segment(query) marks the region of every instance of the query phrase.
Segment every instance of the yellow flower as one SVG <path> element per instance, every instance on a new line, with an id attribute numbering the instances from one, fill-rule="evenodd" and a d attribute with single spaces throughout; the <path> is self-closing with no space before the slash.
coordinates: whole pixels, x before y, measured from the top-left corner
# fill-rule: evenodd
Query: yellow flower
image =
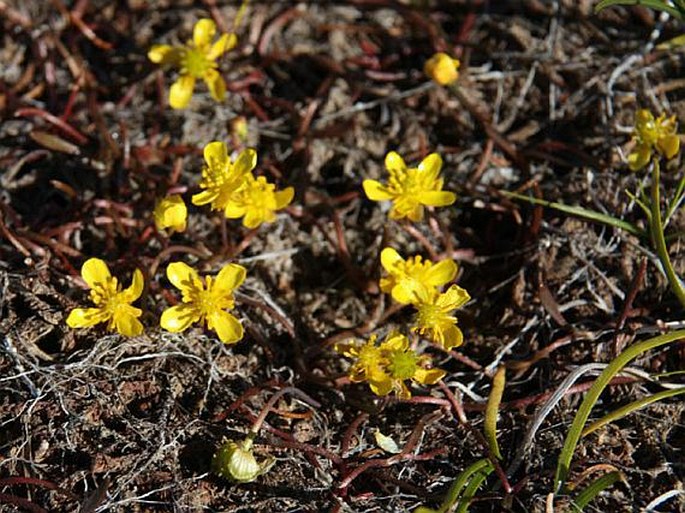
<path id="1" fill-rule="evenodd" d="M 419 303 L 415 305 L 417 309 L 416 324 L 413 330 L 418 331 L 421 335 L 425 334 L 446 350 L 459 346 L 463 343 L 463 334 L 457 326 L 457 318 L 449 314 L 454 310 L 466 304 L 470 299 L 468 292 L 457 285 L 453 285 L 443 293 L 434 292 L 421 296 Z"/>
<path id="2" fill-rule="evenodd" d="M 390 212 L 390 218 L 397 219 L 407 217 L 413 221 L 420 221 L 423 217 L 423 206 L 443 206 L 450 205 L 455 202 L 456 196 L 453 192 L 442 191 L 443 179 L 439 177 L 443 159 L 436 153 L 430 154 L 419 164 L 418 168 L 408 168 L 400 155 L 392 151 L 386 155 L 385 164 L 390 176 L 386 186 L 375 180 L 365 179 L 362 185 L 368 198 L 374 201 L 393 200 L 393 206 Z"/>
<path id="3" fill-rule="evenodd" d="M 380 396 L 386 395 L 390 392 L 392 385 L 384 369 L 387 363 L 380 349 L 376 344 L 377 335 L 372 335 L 367 342 L 362 345 L 352 342 L 336 344 L 335 349 L 337 352 L 345 356 L 356 360 L 352 365 L 349 371 L 349 377 L 352 382 L 357 383 L 367 381 L 375 394 Z"/>
<path id="4" fill-rule="evenodd" d="M 241 188 L 229 198 L 224 211 L 227 218 L 238 218 L 243 217 L 243 225 L 251 229 L 256 228 L 265 222 L 273 222 L 276 218 L 276 211 L 282 209 L 292 201 L 294 194 L 294 190 L 291 186 L 279 191 L 275 191 L 275 185 L 270 183 L 262 175 L 256 178 L 248 173 Z"/>
<path id="5" fill-rule="evenodd" d="M 654 150 L 669 159 L 673 158 L 679 151 L 680 139 L 677 133 L 677 124 L 675 114 L 667 119 L 664 113 L 656 119 L 649 110 L 642 109 L 637 112 L 633 134 L 636 142 L 636 146 L 628 157 L 629 168 L 634 171 L 640 170 L 650 162 Z"/>
<path id="6" fill-rule="evenodd" d="M 434 54 L 431 58 L 427 60 L 424 66 L 424 72 L 432 80 L 440 85 L 447 85 L 456 81 L 459 75 L 458 71 L 460 64 L 460 60 L 451 58 L 447 53 L 439 52 Z"/>
<path id="7" fill-rule="evenodd" d="M 153 215 L 156 227 L 160 232 L 170 228 L 170 231 L 182 232 L 186 229 L 187 213 L 187 208 L 181 196 L 179 195 L 171 195 L 158 201 L 155 207 Z"/>
<path id="8" fill-rule="evenodd" d="M 141 310 L 130 305 L 139 298 L 144 288 L 144 280 L 142 272 L 136 269 L 133 275 L 132 283 L 126 290 L 120 290 L 117 279 L 111 276 L 110 272 L 105 262 L 96 258 L 91 258 L 83 264 L 81 272 L 82 277 L 91 289 L 90 298 L 97 308 L 77 308 L 71 311 L 66 321 L 67 325 L 72 328 L 90 327 L 103 322 L 108 322 L 107 330 L 116 331 L 125 336 L 137 336 L 143 332 L 143 326 L 137 318 L 142 314 Z"/>
<path id="9" fill-rule="evenodd" d="M 216 32 L 215 23 L 210 19 L 200 19 L 195 25 L 193 31 L 193 39 L 184 46 L 176 47 L 168 45 L 154 45 L 148 53 L 148 57 L 153 63 L 173 65 L 180 68 L 180 76 L 170 89 L 169 100 L 170 106 L 175 109 L 181 109 L 186 107 L 190 101 L 196 80 L 201 79 L 205 81 L 213 98 L 218 101 L 222 101 L 226 91 L 226 84 L 217 69 L 217 60 L 227 51 L 233 48 L 237 42 L 236 34 L 223 34 L 216 42 L 212 43 Z"/>
<path id="10" fill-rule="evenodd" d="M 407 337 L 399 333 L 393 333 L 380 345 L 380 350 L 385 356 L 388 363 L 386 368 L 391 387 L 399 397 L 407 399 L 412 396 L 405 382 L 407 379 L 420 384 L 434 384 L 444 377 L 446 372 L 440 369 L 429 369 L 424 366 L 431 361 L 429 356 L 419 356 L 414 350 L 410 349 Z"/>
<path id="11" fill-rule="evenodd" d="M 383 267 L 390 275 L 380 279 L 380 287 L 383 292 L 391 294 L 393 298 L 400 303 L 405 304 L 418 302 L 420 296 L 425 295 L 430 291 L 453 280 L 457 272 L 457 265 L 453 260 L 447 259 L 434 264 L 429 260 L 423 260 L 421 256 L 414 256 L 404 260 L 395 249 L 386 246 L 381 253 L 381 263 Z"/>
<path id="12" fill-rule="evenodd" d="M 182 303 L 167 309 L 163 312 L 160 322 L 161 327 L 170 332 L 182 332 L 195 322 L 206 323 L 208 328 L 215 331 L 223 343 L 231 344 L 236 342 L 243 338 L 243 328 L 239 320 L 224 310 L 233 308 L 235 303 L 233 293 L 236 288 L 241 285 L 246 276 L 246 269 L 236 264 L 226 264 L 214 279 L 208 276 L 203 280 L 194 269 L 181 262 L 173 262 L 167 268 L 167 276 L 170 282 L 182 292 Z"/>
<path id="13" fill-rule="evenodd" d="M 229 156 L 224 142 L 214 141 L 206 145 L 204 149 L 204 157 L 206 164 L 203 169 L 200 186 L 204 191 L 192 196 L 192 204 L 199 205 L 211 204 L 212 210 L 222 210 L 226 208 L 231 198 L 242 186 L 257 164 L 257 152 L 253 149 L 249 148 L 242 151 L 233 163 Z"/>

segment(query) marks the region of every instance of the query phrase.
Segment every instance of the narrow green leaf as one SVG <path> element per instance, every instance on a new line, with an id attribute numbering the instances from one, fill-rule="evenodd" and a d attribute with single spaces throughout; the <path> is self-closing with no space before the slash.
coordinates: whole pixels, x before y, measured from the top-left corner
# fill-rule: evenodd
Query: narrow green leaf
<path id="1" fill-rule="evenodd" d="M 632 402 L 606 415 L 600 419 L 588 425 L 582 432 L 581 436 L 585 436 L 595 431 L 605 425 L 629 414 L 657 401 L 685 393 L 685 386 L 677 388 L 661 391 L 652 395 Z"/>
<path id="2" fill-rule="evenodd" d="M 685 329 L 651 338 L 628 347 L 620 355 L 610 362 L 591 387 L 578 410 L 570 428 L 558 460 L 554 481 L 554 493 L 559 493 L 568 476 L 571 461 L 584 427 L 591 411 L 602 393 L 613 377 L 631 361 L 643 353 L 650 350 L 685 338 Z"/>
<path id="3" fill-rule="evenodd" d="M 453 483 L 448 491 L 444 501 L 440 508 L 436 510 L 421 506 L 414 510 L 414 513 L 445 513 L 450 510 L 460 497 L 464 489 L 474 475 L 484 470 L 489 468 L 488 474 L 493 471 L 492 463 L 487 459 L 481 459 L 472 464 L 461 472 Z"/>
<path id="4" fill-rule="evenodd" d="M 501 403 L 506 380 L 506 370 L 505 366 L 500 366 L 495 374 L 493 378 L 492 387 L 486 406 L 484 424 L 484 433 L 489 445 L 489 449 L 496 458 L 502 459 L 501 453 L 498 445 L 496 429 L 500 403 Z"/>
<path id="5" fill-rule="evenodd" d="M 589 221 L 615 227 L 623 230 L 639 237 L 644 237 L 645 233 L 641 229 L 630 223 L 614 217 L 591 210 L 580 207 L 567 205 L 562 203 L 548 201 L 523 195 L 516 193 L 502 190 L 500 193 L 505 196 L 534 204 L 556 209 L 557 210 Z"/>
<path id="6" fill-rule="evenodd" d="M 575 510 L 580 512 L 600 493 L 617 482 L 625 479 L 620 471 L 614 471 L 603 475 L 591 482 L 590 485 L 577 495 L 572 504 Z"/>
<path id="7" fill-rule="evenodd" d="M 491 464 L 490 466 L 484 468 L 474 475 L 465 489 L 463 494 L 459 501 L 459 503 L 455 513 L 467 513 L 471 502 L 479 488 L 488 476 L 494 469 Z"/>
<path id="8" fill-rule="evenodd" d="M 595 13 L 596 13 L 608 7 L 617 5 L 632 6 L 639 5 L 657 10 L 666 12 L 675 17 L 682 20 L 683 18 L 683 13 L 677 8 L 670 5 L 665 0 L 601 0 L 595 7 Z"/>

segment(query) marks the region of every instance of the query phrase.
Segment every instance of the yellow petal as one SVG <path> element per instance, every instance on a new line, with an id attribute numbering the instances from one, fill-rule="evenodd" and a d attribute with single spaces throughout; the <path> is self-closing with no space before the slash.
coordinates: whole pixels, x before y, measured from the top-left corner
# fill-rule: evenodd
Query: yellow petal
<path id="1" fill-rule="evenodd" d="M 168 229 L 179 232 L 183 232 L 186 228 L 187 216 L 187 208 L 183 199 L 180 195 L 172 195 L 159 201 L 155 208 L 154 214 L 155 224 L 158 230 L 161 231 Z"/>
<path id="2" fill-rule="evenodd" d="M 391 151 L 386 155 L 385 160 L 385 166 L 388 171 L 392 174 L 405 171 L 407 167 L 402 157 L 395 151 Z"/>
<path id="3" fill-rule="evenodd" d="M 428 192 L 423 192 L 418 195 L 418 199 L 423 205 L 439 207 L 440 206 L 445 206 L 453 204 L 456 200 L 456 194 L 446 191 L 432 191 Z"/>
<path id="4" fill-rule="evenodd" d="M 435 287 L 439 287 L 453 280 L 457 273 L 458 268 L 456 263 L 450 259 L 445 259 L 430 267 L 425 276 L 425 285 Z"/>
<path id="5" fill-rule="evenodd" d="M 408 207 L 404 206 L 395 205 L 389 214 L 392 219 L 400 219 L 404 217 L 408 217 L 411 221 L 416 222 L 420 222 L 423 218 L 424 210 L 422 205 L 418 204 L 419 205 L 413 205 Z"/>
<path id="6" fill-rule="evenodd" d="M 141 270 L 137 269 L 134 272 L 131 285 L 126 289 L 121 292 L 121 298 L 124 302 L 129 303 L 133 302 L 140 297 L 144 288 L 144 278 Z"/>
<path id="7" fill-rule="evenodd" d="M 185 108 L 189 103 L 192 97 L 195 82 L 195 78 L 190 75 L 181 75 L 174 84 L 171 85 L 169 96 L 169 103 L 172 108 L 177 109 Z"/>
<path id="8" fill-rule="evenodd" d="M 422 384 L 432 385 L 436 383 L 442 379 L 446 374 L 445 370 L 439 369 L 428 369 L 418 368 L 415 373 L 413 377 L 414 380 Z"/>
<path id="9" fill-rule="evenodd" d="M 198 274 L 193 268 L 182 262 L 173 262 L 167 268 L 167 276 L 170 282 L 177 288 L 183 292 L 184 296 L 189 295 L 195 292 L 203 291 L 204 287 L 203 283 Z"/>
<path id="10" fill-rule="evenodd" d="M 421 301 L 421 297 L 425 296 L 428 293 L 425 291 L 426 287 L 414 280 L 402 280 L 392 288 L 391 294 L 394 300 L 402 304 L 416 304 Z"/>
<path id="11" fill-rule="evenodd" d="M 432 153 L 424 158 L 418 167 L 418 170 L 428 176 L 436 178 L 439 174 L 443 163 L 441 156 L 437 153 Z"/>
<path id="12" fill-rule="evenodd" d="M 91 288 L 95 288 L 99 286 L 103 286 L 108 282 L 111 277 L 111 275 L 107 265 L 103 260 L 96 258 L 91 258 L 84 263 L 81 270 L 81 274 L 84 280 Z"/>
<path id="13" fill-rule="evenodd" d="M 370 387 L 374 394 L 380 396 L 384 396 L 390 393 L 392 389 L 392 381 L 389 376 L 385 376 L 384 380 L 369 382 Z"/>
<path id="14" fill-rule="evenodd" d="M 231 344 L 237 342 L 243 338 L 244 331 L 240 322 L 232 315 L 222 310 L 216 310 L 209 315 L 207 321 L 208 327 L 216 332 L 222 342 L 226 344 Z"/>
<path id="15" fill-rule="evenodd" d="M 646 144 L 640 144 L 629 154 L 628 159 L 629 168 L 633 171 L 637 171 L 645 167 L 649 162 L 652 156 L 652 151 L 650 146 Z"/>
<path id="16" fill-rule="evenodd" d="M 221 169 L 225 168 L 229 160 L 226 144 L 220 141 L 214 141 L 207 144 L 204 148 L 203 152 L 205 161 L 210 169 Z"/>
<path id="17" fill-rule="evenodd" d="M 234 219 L 242 217 L 246 214 L 246 208 L 240 204 L 234 201 L 229 201 L 226 205 L 224 209 L 224 213 L 225 217 L 230 219 Z"/>
<path id="18" fill-rule="evenodd" d="M 678 134 L 674 134 L 660 138 L 657 143 L 657 147 L 662 154 L 668 159 L 672 158 L 678 153 L 680 144 L 680 140 Z"/>
<path id="19" fill-rule="evenodd" d="M 226 264 L 221 270 L 216 277 L 212 286 L 212 290 L 228 295 L 232 294 L 234 290 L 238 288 L 244 281 L 246 277 L 246 270 L 244 267 L 237 264 Z"/>
<path id="20" fill-rule="evenodd" d="M 288 187 L 280 191 L 275 192 L 274 195 L 276 205 L 274 209 L 279 210 L 290 204 L 294 196 L 294 191 L 293 187 Z"/>
<path id="21" fill-rule="evenodd" d="M 170 64 L 176 64 L 180 59 L 182 51 L 169 45 L 154 45 L 148 52 L 148 57 L 152 62 L 165 65 Z"/>
<path id="22" fill-rule="evenodd" d="M 258 157 L 255 149 L 248 148 L 239 153 L 233 168 L 236 174 L 246 174 L 253 170 L 256 166 Z"/>
<path id="23" fill-rule="evenodd" d="M 377 201 L 391 200 L 395 196 L 389 192 L 386 187 L 376 180 L 367 179 L 363 181 L 363 188 L 367 196 L 370 200 Z"/>
<path id="24" fill-rule="evenodd" d="M 387 338 L 381 345 L 381 350 L 390 352 L 393 351 L 406 351 L 409 346 L 408 338 L 400 333 L 395 332 L 390 334 Z"/>
<path id="25" fill-rule="evenodd" d="M 397 267 L 404 265 L 405 261 L 394 248 L 387 247 L 382 250 L 380 257 L 381 263 L 384 269 L 390 274 L 397 273 Z"/>
<path id="26" fill-rule="evenodd" d="M 204 74 L 203 78 L 209 89 L 211 95 L 214 100 L 219 101 L 223 101 L 226 91 L 226 85 L 224 80 L 220 73 L 215 69 L 208 69 Z"/>
<path id="27" fill-rule="evenodd" d="M 232 34 L 223 34 L 211 47 L 207 55 L 207 59 L 214 61 L 220 57 L 226 52 L 230 50 L 236 46 L 237 42 L 237 35 L 230 33 Z"/>
<path id="28" fill-rule="evenodd" d="M 211 203 L 219 196 L 219 192 L 216 190 L 208 190 L 193 195 L 191 200 L 193 204 L 199 206 Z"/>
<path id="29" fill-rule="evenodd" d="M 66 320 L 67 325 L 72 328 L 81 328 L 90 327 L 102 322 L 108 321 L 109 315 L 105 310 L 97 308 L 77 308 L 72 310 Z"/>
<path id="30" fill-rule="evenodd" d="M 427 76 L 440 85 L 447 85 L 452 83 L 457 80 L 459 75 L 458 70 L 460 63 L 458 59 L 453 59 L 448 55 L 442 52 L 438 52 L 425 62 L 424 71 Z"/>
<path id="31" fill-rule="evenodd" d="M 449 350 L 455 347 L 458 347 L 462 345 L 464 340 L 463 338 L 463 334 L 459 327 L 455 325 L 449 325 L 442 330 L 442 341 L 436 340 L 435 341 L 440 343 L 445 350 Z"/>
<path id="32" fill-rule="evenodd" d="M 200 313 L 192 304 L 180 304 L 169 308 L 164 311 L 160 319 L 160 326 L 164 329 L 170 332 L 181 332 L 185 330 L 191 325 L 200 319 Z"/>
<path id="33" fill-rule="evenodd" d="M 121 305 L 116 311 L 112 319 L 112 321 L 118 333 L 125 336 L 131 337 L 140 335 L 143 331 L 143 326 L 137 318 L 142 314 L 141 310 L 128 305 Z"/>
<path id="34" fill-rule="evenodd" d="M 258 227 L 265 222 L 272 222 L 275 220 L 276 216 L 273 211 L 269 211 L 257 209 L 247 209 L 245 215 L 243 219 L 243 226 L 250 229 L 254 229 Z"/>
<path id="35" fill-rule="evenodd" d="M 196 47 L 200 48 L 205 46 L 209 46 L 216 32 L 216 26 L 213 20 L 205 18 L 202 18 L 196 23 L 193 30 L 193 41 Z"/>
<path id="36" fill-rule="evenodd" d="M 436 303 L 437 304 L 444 308 L 455 309 L 460 307 L 467 303 L 471 298 L 467 291 L 458 285 L 451 285 L 448 290 L 441 294 Z"/>

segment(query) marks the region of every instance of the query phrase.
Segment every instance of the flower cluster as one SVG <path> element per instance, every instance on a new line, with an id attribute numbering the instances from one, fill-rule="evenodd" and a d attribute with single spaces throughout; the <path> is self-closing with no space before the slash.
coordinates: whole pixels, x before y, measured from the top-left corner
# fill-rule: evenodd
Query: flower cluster
<path id="1" fill-rule="evenodd" d="M 181 262 L 174 262 L 167 267 L 167 275 L 170 282 L 182 292 L 182 304 L 170 307 L 162 313 L 160 325 L 169 332 L 180 332 L 197 322 L 206 323 L 208 328 L 215 331 L 223 343 L 231 344 L 243 338 L 243 329 L 239 320 L 225 310 L 233 308 L 235 303 L 233 293 L 244 281 L 246 274 L 245 268 L 236 264 L 228 264 L 222 268 L 215 278 L 207 276 L 203 281 L 194 269 Z M 115 331 L 125 336 L 139 336 L 143 331 L 143 326 L 138 319 L 143 312 L 130 304 L 139 298 L 144 288 L 143 273 L 138 269 L 134 272 L 132 285 L 124 290 L 120 290 L 117 279 L 112 277 L 106 263 L 98 258 L 91 258 L 84 263 L 81 273 L 84 280 L 91 289 L 90 296 L 95 308 L 77 308 L 71 311 L 66 321 L 70 328 L 83 328 L 106 322 L 108 331 Z"/>
<path id="2" fill-rule="evenodd" d="M 371 389 L 376 395 L 384 396 L 392 392 L 402 398 L 411 398 L 411 393 L 405 381 L 426 385 L 435 384 L 447 374 L 441 369 L 429 368 L 430 362 L 430 357 L 426 355 L 419 355 L 409 347 L 409 342 L 406 336 L 397 332 L 392 332 L 379 346 L 376 335 L 372 335 L 369 340 L 364 343 L 349 342 L 336 345 L 336 351 L 354 360 L 349 373 L 350 381 L 357 383 L 367 381 Z"/>
<path id="3" fill-rule="evenodd" d="M 679 151 L 680 139 L 677 130 L 677 124 L 675 115 L 667 118 L 663 113 L 656 120 L 650 110 L 642 109 L 637 112 L 633 134 L 636 145 L 628 157 L 629 168 L 634 171 L 642 169 L 650 162 L 655 151 L 668 159 L 672 159 Z"/>
<path id="4" fill-rule="evenodd" d="M 294 188 L 288 187 L 278 192 L 263 176 L 255 177 L 252 172 L 257 162 L 257 152 L 252 149 L 245 149 L 238 156 L 234 163 L 229 156 L 226 145 L 222 142 L 210 142 L 204 149 L 205 166 L 202 172 L 202 180 L 199 185 L 204 191 L 191 197 L 194 205 L 210 205 L 213 210 L 222 210 L 227 218 L 243 218 L 243 225 L 248 228 L 256 228 L 265 222 L 273 222 L 276 217 L 275 212 L 287 206 L 293 200 Z"/>
<path id="5" fill-rule="evenodd" d="M 413 330 L 427 337 L 446 350 L 459 346 L 463 343 L 463 335 L 457 324 L 457 319 L 451 313 L 471 300 L 468 292 L 457 285 L 452 285 L 442 293 L 440 288 L 454 279 L 457 273 L 457 264 L 450 259 L 443 260 L 435 264 L 428 260 L 423 260 L 421 256 L 414 256 L 404 260 L 394 248 L 385 248 L 381 253 L 381 263 L 388 275 L 380 279 L 380 287 L 383 292 L 390 293 L 395 300 L 403 304 L 412 304 L 417 310 Z"/>
<path id="6" fill-rule="evenodd" d="M 443 160 L 437 153 L 433 153 L 424 158 L 417 168 L 408 168 L 404 160 L 398 153 L 391 151 L 386 155 L 385 166 L 390 175 L 387 184 L 383 184 L 375 180 L 367 179 L 363 181 L 363 188 L 368 198 L 374 201 L 382 201 L 391 200 L 393 204 L 390 213 L 390 219 L 401 219 L 406 217 L 415 222 L 423 220 L 424 206 L 431 206 L 435 207 L 451 205 L 455 202 L 456 197 L 454 193 L 442 190 L 443 180 L 440 175 Z"/>

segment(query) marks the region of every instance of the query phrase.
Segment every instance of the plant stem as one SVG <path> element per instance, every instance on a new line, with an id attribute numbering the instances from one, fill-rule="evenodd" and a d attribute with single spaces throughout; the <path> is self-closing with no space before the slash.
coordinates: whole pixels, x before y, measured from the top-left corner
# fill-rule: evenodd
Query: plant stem
<path id="1" fill-rule="evenodd" d="M 654 159 L 652 168 L 651 209 L 650 230 L 655 249 L 665 271 L 671 288 L 677 297 L 682 306 L 685 308 L 685 287 L 675 271 L 669 256 L 664 234 L 664 229 L 661 212 L 660 199 L 660 168 L 658 160 Z"/>
<path id="2" fill-rule="evenodd" d="M 297 388 L 295 387 L 286 387 L 274 393 L 263 408 L 260 414 L 253 424 L 248 435 L 248 439 L 254 439 L 258 433 L 267 416 L 271 411 L 278 400 L 286 394 L 290 394 L 298 397 L 306 403 L 316 408 L 322 405 Z"/>

